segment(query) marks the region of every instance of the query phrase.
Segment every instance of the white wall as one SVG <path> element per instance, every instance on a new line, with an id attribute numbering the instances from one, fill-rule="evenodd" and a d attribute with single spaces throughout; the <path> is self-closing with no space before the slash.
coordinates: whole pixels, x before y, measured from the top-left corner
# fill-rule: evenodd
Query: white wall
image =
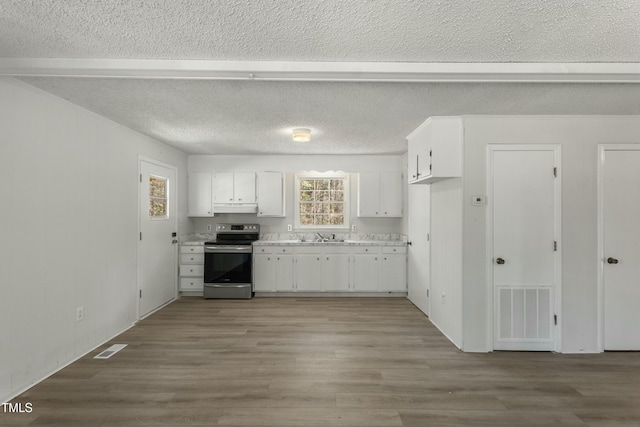
<path id="1" fill-rule="evenodd" d="M 504 116 L 500 117 L 465 117 L 464 186 L 463 202 L 464 210 L 464 268 L 463 275 L 464 349 L 468 351 L 486 351 L 487 341 L 486 230 L 486 207 L 471 207 L 471 196 L 486 194 L 486 144 L 560 144 L 562 148 L 562 238 L 560 243 L 562 252 L 562 310 L 560 321 L 563 340 L 562 351 L 568 353 L 597 352 L 597 164 L 597 144 L 602 143 L 640 143 L 640 117 L 596 116 L 533 116 L 527 117 Z"/>
<path id="2" fill-rule="evenodd" d="M 294 224 L 294 173 L 301 171 L 342 171 L 350 173 L 350 191 L 351 203 L 350 207 L 351 223 L 356 225 L 356 233 L 402 233 L 403 218 L 357 218 L 357 172 L 397 172 L 406 174 L 406 157 L 402 155 L 377 156 L 333 155 L 273 155 L 269 156 L 231 155 L 191 155 L 188 159 L 188 168 L 190 172 L 221 172 L 228 171 L 243 172 L 276 171 L 286 172 L 286 218 L 260 218 L 253 214 L 217 214 L 212 218 L 193 218 L 194 230 L 199 233 L 207 233 L 206 226 L 211 223 L 213 230 L 217 223 L 244 222 L 261 224 L 261 233 L 287 233 L 287 224 Z M 405 191 L 404 186 L 397 191 Z"/>
<path id="3" fill-rule="evenodd" d="M 57 370 L 133 324 L 137 315 L 136 295 L 138 212 L 138 159 L 141 154 L 179 167 L 179 196 L 186 193 L 186 155 L 178 151 L 14 79 L 1 78 L 0 83 L 0 233 L 3 242 L 0 249 L 0 400 L 4 401 Z M 190 224 L 186 220 L 186 200 L 179 200 L 179 233 L 190 233 Z M 84 320 L 75 323 L 76 309 L 84 306 Z"/>
<path id="4" fill-rule="evenodd" d="M 463 178 L 452 178 L 432 183 L 430 195 L 431 209 L 430 215 L 431 221 L 430 285 L 431 293 L 429 318 L 458 348 L 462 347 L 462 276 L 463 260 L 462 255 L 463 235 L 462 200 Z"/>
<path id="5" fill-rule="evenodd" d="M 401 233 L 405 235 L 409 235 L 409 223 L 408 219 L 409 215 L 409 190 L 407 181 L 408 167 L 408 153 L 406 153 L 401 157 L 402 167 L 402 171 L 404 180 L 403 191 L 403 212 L 404 214 L 401 223 Z"/>

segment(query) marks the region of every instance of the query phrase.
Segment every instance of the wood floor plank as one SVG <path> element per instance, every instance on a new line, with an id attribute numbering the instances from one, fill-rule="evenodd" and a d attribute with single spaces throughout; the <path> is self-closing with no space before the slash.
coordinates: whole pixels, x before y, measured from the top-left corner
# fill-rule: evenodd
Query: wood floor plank
<path id="1" fill-rule="evenodd" d="M 233 408 L 224 411 L 218 422 L 222 425 L 269 426 L 382 426 L 390 427 L 403 426 L 399 413 L 393 409 L 369 409 L 365 411 L 352 409 L 306 408 L 289 408 L 285 411 L 280 408 Z"/>
<path id="2" fill-rule="evenodd" d="M 32 403 L 32 414 L 0 414 L 0 425 L 63 425 L 68 426 L 147 425 L 376 426 L 473 426 L 482 425 L 505 426 L 578 426 L 639 425 L 640 417 L 640 353 L 628 352 L 581 355 L 568 355 L 540 352 L 463 353 L 450 343 L 409 300 L 398 298 L 255 298 L 251 300 L 206 300 L 199 298 L 180 298 L 119 336 L 17 397 L 12 403 Z M 108 360 L 97 360 L 92 357 L 114 343 L 124 343 L 128 346 Z"/>
<path id="3" fill-rule="evenodd" d="M 456 427 L 479 426 L 511 427 L 515 426 L 522 427 L 575 427 L 584 427 L 588 425 L 570 411 L 500 411 L 498 417 L 495 411 L 477 410 L 472 411 L 458 410 L 412 410 L 400 409 L 399 412 L 404 426 L 417 426 L 421 427 L 428 426 Z"/>

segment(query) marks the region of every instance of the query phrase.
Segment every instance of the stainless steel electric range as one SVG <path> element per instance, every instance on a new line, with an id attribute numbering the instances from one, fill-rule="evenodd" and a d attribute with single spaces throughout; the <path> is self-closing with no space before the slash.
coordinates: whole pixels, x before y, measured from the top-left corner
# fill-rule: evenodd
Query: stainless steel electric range
<path id="1" fill-rule="evenodd" d="M 204 283 L 204 298 L 250 299 L 253 295 L 252 272 L 252 242 L 259 239 L 259 224 L 217 224 L 216 229 L 216 240 L 205 242 Z"/>

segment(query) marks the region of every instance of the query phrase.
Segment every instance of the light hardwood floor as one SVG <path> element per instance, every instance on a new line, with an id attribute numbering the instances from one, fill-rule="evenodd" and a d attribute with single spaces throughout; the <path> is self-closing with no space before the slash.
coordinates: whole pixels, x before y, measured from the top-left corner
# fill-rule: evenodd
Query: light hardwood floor
<path id="1" fill-rule="evenodd" d="M 548 353 L 498 352 L 487 354 L 460 353 L 408 300 L 400 298 L 258 298 L 242 301 L 212 300 L 181 298 L 90 354 L 19 396 L 12 402 L 32 403 L 34 410 L 29 414 L 0 414 L 0 425 L 103 425 L 394 426 L 586 426 L 638 426 L 640 422 L 640 353 L 628 352 L 587 355 L 563 355 Z M 129 344 L 124 350 L 107 360 L 97 360 L 92 357 L 113 343 Z"/>

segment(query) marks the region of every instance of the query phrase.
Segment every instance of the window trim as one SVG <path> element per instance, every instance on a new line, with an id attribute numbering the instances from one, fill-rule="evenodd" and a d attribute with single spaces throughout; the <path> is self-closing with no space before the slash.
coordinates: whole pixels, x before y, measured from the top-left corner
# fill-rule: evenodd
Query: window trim
<path id="1" fill-rule="evenodd" d="M 308 172 L 299 172 L 294 174 L 294 213 L 295 219 L 294 226 L 296 230 L 303 231 L 318 231 L 323 230 L 348 231 L 350 227 L 350 207 L 351 203 L 350 194 L 350 173 L 339 171 L 332 171 L 320 172 L 312 171 Z M 344 224 L 340 226 L 334 224 L 324 225 L 314 225 L 312 226 L 302 225 L 300 221 L 300 181 L 304 179 L 344 179 L 344 188 L 343 192 L 344 200 Z"/>

